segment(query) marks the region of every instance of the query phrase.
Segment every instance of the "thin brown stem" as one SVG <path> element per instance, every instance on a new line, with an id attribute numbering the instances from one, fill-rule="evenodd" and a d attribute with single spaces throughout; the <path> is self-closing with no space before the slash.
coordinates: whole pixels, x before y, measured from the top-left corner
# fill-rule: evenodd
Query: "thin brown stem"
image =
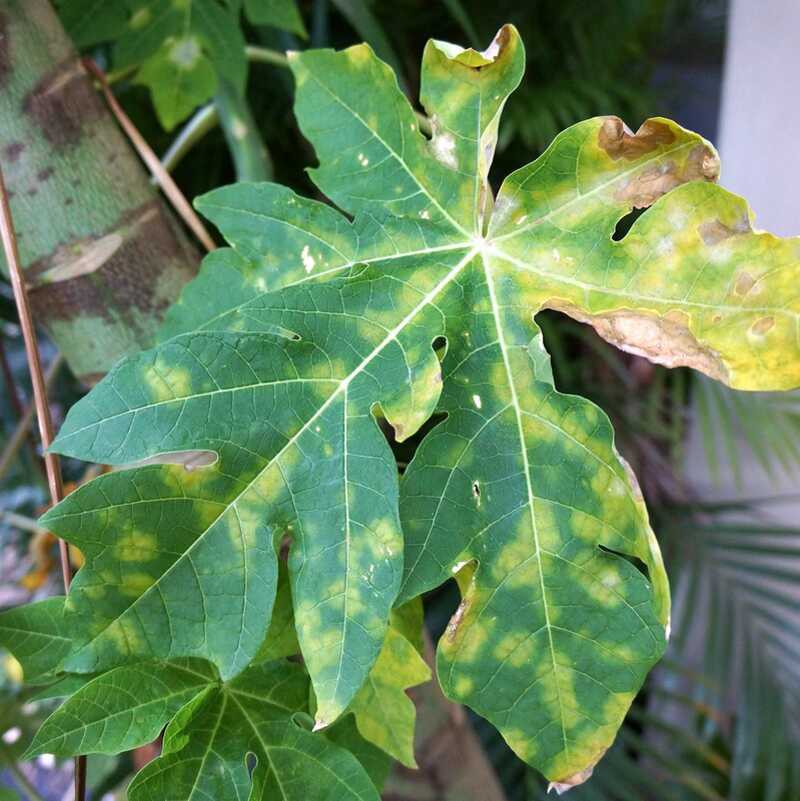
<path id="1" fill-rule="evenodd" d="M 83 60 L 84 66 L 96 79 L 114 116 L 147 167 L 176 211 L 207 251 L 213 251 L 216 246 L 211 236 L 173 179 L 164 168 L 159 159 L 122 108 L 111 90 L 103 70 L 92 60 L 87 58 Z"/>
<path id="2" fill-rule="evenodd" d="M 35 404 L 31 402 L 24 410 L 23 414 L 20 418 L 14 431 L 0 454 L 0 482 L 4 478 L 16 458 L 18 452 L 30 431 L 35 411 Z M 64 361 L 63 355 L 58 353 L 46 370 L 44 378 L 46 392 L 48 392 Z M 46 475 L 46 469 L 37 452 L 37 458 L 41 463 Z"/>
<path id="3" fill-rule="evenodd" d="M 53 427 L 35 330 L 26 286 L 23 277 L 18 248 L 9 202 L 2 171 L 0 168 L 0 234 L 12 285 L 29 368 L 40 435 L 44 450 L 44 459 L 51 499 L 54 505 L 63 499 L 63 483 L 58 457 L 48 451 L 53 439 Z M 85 800 L 86 764 L 85 757 L 76 757 L 75 762 L 75 800 L 81 801 Z M 65 591 L 69 590 L 72 574 L 67 543 L 59 538 L 59 550 Z"/>
<path id="4" fill-rule="evenodd" d="M 4 382 L 8 396 L 18 421 L 20 425 L 25 418 L 27 410 L 23 405 L 18 390 L 7 356 L 3 339 L 0 336 L 0 367 L 2 371 Z M 23 440 L 27 445 L 33 462 L 42 475 L 46 478 L 46 470 L 43 461 L 37 451 L 35 439 L 28 423 L 23 429 Z M 0 476 L 2 476 L 2 467 L 0 467 Z"/>

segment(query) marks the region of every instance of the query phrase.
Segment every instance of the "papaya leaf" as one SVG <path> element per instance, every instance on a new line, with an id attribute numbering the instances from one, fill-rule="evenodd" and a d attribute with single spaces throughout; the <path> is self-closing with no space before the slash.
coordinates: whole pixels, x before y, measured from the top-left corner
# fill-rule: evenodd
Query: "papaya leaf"
<path id="1" fill-rule="evenodd" d="M 171 42 L 145 61 L 136 76 L 136 82 L 149 87 L 157 115 L 164 128 L 170 129 L 186 117 L 198 106 L 213 96 L 217 85 L 217 77 L 212 63 L 203 53 L 199 42 L 191 37 Z"/>
<path id="2" fill-rule="evenodd" d="M 208 451 L 217 463 L 190 473 L 174 465 L 152 465 L 99 478 L 50 511 L 44 522 L 88 555 L 66 604 L 80 641 L 65 667 L 86 672 L 137 658 L 191 656 L 213 660 L 225 678 L 238 674 L 256 653 L 270 619 L 276 584 L 275 545 L 290 538 L 289 575 L 298 638 L 319 702 L 317 726 L 329 724 L 354 700 L 383 646 L 389 609 L 457 575 L 464 598 L 438 648 L 437 672 L 444 691 L 494 723 L 517 753 L 562 789 L 583 781 L 608 747 L 647 672 L 663 652 L 669 620 L 669 593 L 662 560 L 634 477 L 617 452 L 608 418 L 593 403 L 557 392 L 535 313 L 556 308 L 592 325 L 612 343 L 665 364 L 691 366 L 741 389 L 786 388 L 800 383 L 798 241 L 755 232 L 746 203 L 717 186 L 718 160 L 711 144 L 667 119 L 650 119 L 634 135 L 616 118 L 594 118 L 566 129 L 539 159 L 506 178 L 495 202 L 488 180 L 503 105 L 524 73 L 524 51 L 515 28 L 506 25 L 485 52 L 431 40 L 423 55 L 421 97 L 433 131 L 428 141 L 390 69 L 366 46 L 291 54 L 298 122 L 320 159 L 310 174 L 319 189 L 349 216 L 270 184 L 229 186 L 198 201 L 232 246 L 209 262 L 167 322 L 162 345 L 119 366 L 70 412 L 54 448 L 80 458 L 120 465 L 174 451 Z M 423 440 L 398 489 L 396 465 L 371 415 L 377 405 L 400 441 L 410 436 L 436 411 L 446 416 Z M 398 495 L 405 542 L 405 578 L 396 580 L 401 534 L 396 507 Z M 621 237 L 616 227 L 635 209 L 647 208 Z M 441 366 L 432 346 L 446 341 Z"/>
<path id="3" fill-rule="evenodd" d="M 42 701 L 64 699 L 72 695 L 95 678 L 95 674 L 62 674 L 57 677 L 55 681 L 47 685 L 32 696 L 31 700 L 35 702 Z"/>
<path id="4" fill-rule="evenodd" d="M 238 801 L 242 798 L 290 801 L 326 801 L 331 798 L 343 801 L 379 801 L 379 796 L 366 771 L 353 755 L 320 735 L 314 735 L 294 722 L 292 704 L 299 705 L 305 678 L 298 666 L 296 686 L 289 688 L 284 666 L 275 674 L 269 674 L 267 666 L 255 666 L 223 689 L 210 689 L 185 708 L 167 728 L 162 756 L 148 765 L 134 778 L 128 790 L 130 801 L 160 801 L 165 798 L 195 799 L 212 798 L 222 801 Z M 242 755 L 251 752 L 258 761 L 251 777 Z"/>
<path id="5" fill-rule="evenodd" d="M 47 719 L 39 730 L 24 757 L 28 759 L 43 753 L 67 756 L 78 754 L 116 754 L 148 743 L 156 739 L 166 723 L 181 708 L 217 678 L 208 663 L 201 660 L 187 660 L 170 664 L 145 663 L 117 668 L 95 678 L 78 689 Z"/>
<path id="6" fill-rule="evenodd" d="M 294 718 L 305 710 L 308 694 L 308 679 L 300 666 L 282 661 L 253 665 L 231 682 L 221 683 L 209 664 L 200 660 L 180 660 L 169 663 L 145 663 L 113 669 L 82 687 L 45 721 L 25 757 L 47 752 L 62 756 L 90 753 L 118 753 L 153 740 L 167 723 L 162 755 L 138 773 L 127 790 L 132 801 L 213 798 L 221 801 L 268 798 L 284 801 L 320 801 L 332 797 L 346 801 L 378 801 L 378 795 L 365 770 L 348 751 L 301 727 Z M 258 762 L 252 776 L 245 756 L 253 754 Z"/>
<path id="7" fill-rule="evenodd" d="M 59 0 L 56 4 L 64 27 L 77 47 L 86 47 L 114 39 L 127 23 L 128 17 L 127 11 L 123 3 L 111 3 L 106 0 Z"/>
<path id="8" fill-rule="evenodd" d="M 297 637 L 294 620 L 290 581 L 285 562 L 281 561 L 279 565 L 278 584 L 269 627 L 265 638 L 253 660 L 263 662 L 295 655 L 300 653 L 300 647 Z"/>
<path id="9" fill-rule="evenodd" d="M 0 645 L 10 651 L 22 666 L 25 682 L 41 681 L 52 675 L 69 652 L 71 647 L 71 639 L 64 624 L 64 597 L 53 597 L 44 600 L 0 612 Z"/>

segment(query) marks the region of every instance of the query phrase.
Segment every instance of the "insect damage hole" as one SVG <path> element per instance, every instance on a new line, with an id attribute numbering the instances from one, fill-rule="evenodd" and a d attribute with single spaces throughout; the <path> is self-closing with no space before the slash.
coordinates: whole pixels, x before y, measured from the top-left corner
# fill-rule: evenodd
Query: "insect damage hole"
<path id="1" fill-rule="evenodd" d="M 639 218 L 647 211 L 649 207 L 643 208 L 633 208 L 617 221 L 614 231 L 611 238 L 616 242 L 622 241 L 628 233 L 635 222 Z"/>
<path id="2" fill-rule="evenodd" d="M 632 565 L 649 581 L 650 577 L 649 569 L 645 562 L 638 557 L 607 547 L 603 545 L 598 545 L 599 549 L 606 554 L 625 560 Z"/>
<path id="3" fill-rule="evenodd" d="M 478 480 L 474 480 L 471 485 L 472 493 L 474 499 L 477 507 L 480 507 L 481 503 L 481 492 L 480 485 Z"/>

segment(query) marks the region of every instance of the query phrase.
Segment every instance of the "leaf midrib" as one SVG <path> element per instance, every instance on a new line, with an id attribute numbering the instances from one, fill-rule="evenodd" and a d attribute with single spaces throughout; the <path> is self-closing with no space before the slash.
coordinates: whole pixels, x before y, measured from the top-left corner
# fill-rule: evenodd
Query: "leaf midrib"
<path id="1" fill-rule="evenodd" d="M 512 370 L 509 361 L 503 326 L 500 319 L 500 308 L 497 300 L 491 266 L 487 257 L 482 260 L 501 352 L 511 394 L 511 404 L 514 408 L 525 477 L 527 494 L 538 569 L 539 582 L 552 665 L 553 676 L 558 700 L 560 723 L 565 756 L 569 759 L 569 751 L 564 712 L 548 606 L 538 529 L 534 505 L 534 496 L 530 474 L 530 468 L 527 451 L 527 446 L 522 425 L 522 409 L 518 398 Z"/>

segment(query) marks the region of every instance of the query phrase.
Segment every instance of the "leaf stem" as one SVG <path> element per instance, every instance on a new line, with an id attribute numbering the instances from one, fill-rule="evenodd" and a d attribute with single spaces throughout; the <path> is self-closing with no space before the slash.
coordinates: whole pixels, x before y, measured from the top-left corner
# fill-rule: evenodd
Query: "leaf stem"
<path id="1" fill-rule="evenodd" d="M 9 510 L 6 510 L 0 507 L 0 521 L 4 521 L 15 528 L 35 534 L 39 534 L 46 533 L 46 530 L 41 527 L 36 520 Z"/>
<path id="2" fill-rule="evenodd" d="M 289 67 L 289 61 L 285 53 L 265 47 L 253 45 L 246 45 L 245 52 L 248 60 L 261 63 L 266 63 L 288 69 Z"/>
<path id="3" fill-rule="evenodd" d="M 35 403 L 30 403 L 25 409 L 18 421 L 15 429 L 0 455 L 0 481 L 4 477 L 12 465 L 21 446 L 25 440 L 33 420 L 35 409 Z M 48 367 L 44 377 L 45 390 L 48 392 L 64 361 L 63 355 L 59 352 Z"/>
<path id="4" fill-rule="evenodd" d="M 48 450 L 53 439 L 53 426 L 34 325 L 26 286 L 22 274 L 17 241 L 2 169 L 0 169 L 0 233 L 20 322 L 31 379 L 40 436 L 44 449 L 44 458 L 51 498 L 54 505 L 62 499 L 64 494 L 59 458 Z M 81 801 L 85 798 L 86 784 L 86 757 L 76 757 L 74 765 L 75 800 Z M 69 591 L 72 575 L 67 544 L 63 539 L 59 539 L 60 560 L 65 591 Z"/>
<path id="5" fill-rule="evenodd" d="M 219 124 L 219 114 L 216 104 L 212 102 L 200 107 L 185 125 L 162 157 L 161 162 L 164 169 L 168 172 L 172 172 L 192 147 Z"/>
<path id="6" fill-rule="evenodd" d="M 22 403 L 13 374 L 6 353 L 4 339 L 0 336 L 0 367 L 7 393 L 17 419 L 18 425 L 26 415 L 26 410 Z M 23 430 L 24 438 L 29 448 L 33 462 L 46 479 L 46 471 L 42 460 L 37 451 L 34 437 L 28 425 Z"/>
<path id="7" fill-rule="evenodd" d="M 237 180 L 242 181 L 265 181 L 272 180 L 274 173 L 272 159 L 259 131 L 246 97 L 241 94 L 227 79 L 221 77 L 214 102 L 230 153 L 233 159 Z"/>

